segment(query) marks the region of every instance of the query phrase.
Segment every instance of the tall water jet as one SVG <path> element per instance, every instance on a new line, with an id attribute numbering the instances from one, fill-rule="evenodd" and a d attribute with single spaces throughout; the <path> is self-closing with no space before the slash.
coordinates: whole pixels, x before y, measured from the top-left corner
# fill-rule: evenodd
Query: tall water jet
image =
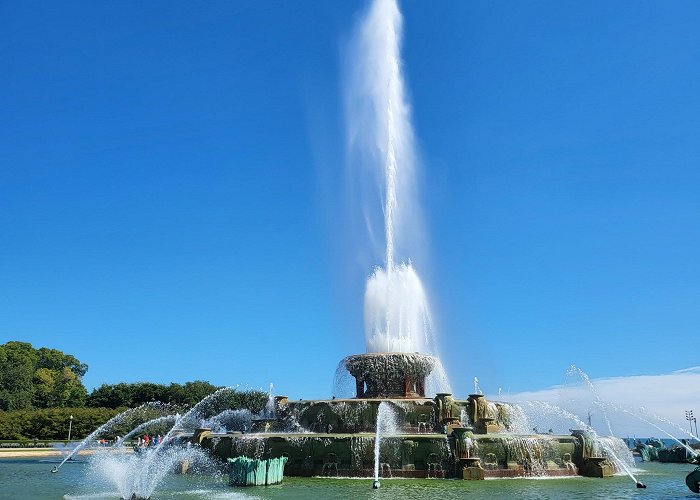
<path id="1" fill-rule="evenodd" d="M 396 433 L 396 415 L 391 405 L 387 402 L 383 402 L 378 405 L 376 428 L 376 432 L 374 446 L 374 477 L 373 488 L 379 488 L 380 465 L 381 445 L 382 437 Z"/>
<path id="2" fill-rule="evenodd" d="M 268 399 L 265 408 L 264 413 L 264 417 L 269 418 L 275 418 L 275 409 L 274 392 L 273 394 L 274 388 L 272 383 L 269 384 Z"/>
<path id="3" fill-rule="evenodd" d="M 416 154 L 410 108 L 406 95 L 401 65 L 400 51 L 402 34 L 402 18 L 396 0 L 375 0 L 357 29 L 351 48 L 352 71 L 348 91 L 348 125 L 350 148 L 359 152 L 361 157 L 378 179 L 383 200 L 383 218 L 385 245 L 383 267 L 376 267 L 367 281 L 364 300 L 365 339 L 367 352 L 417 352 L 436 355 L 437 351 L 428 297 L 423 284 L 408 257 L 418 249 L 409 234 L 420 222 L 415 185 Z M 439 391 L 450 391 L 439 375 L 445 373 L 439 366 L 435 372 L 438 377 L 430 386 L 436 385 Z"/>

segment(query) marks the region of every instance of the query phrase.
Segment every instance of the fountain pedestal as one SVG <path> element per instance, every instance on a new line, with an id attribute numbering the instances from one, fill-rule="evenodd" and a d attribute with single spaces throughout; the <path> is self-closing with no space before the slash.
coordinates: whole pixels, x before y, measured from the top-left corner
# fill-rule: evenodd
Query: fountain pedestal
<path id="1" fill-rule="evenodd" d="M 478 421 L 475 428 L 475 432 L 479 434 L 489 434 L 496 433 L 500 431 L 500 427 L 496 422 L 494 418 L 485 417 Z"/>
<path id="2" fill-rule="evenodd" d="M 613 476 L 615 472 L 613 465 L 609 462 L 607 457 L 586 457 L 579 468 L 579 474 L 588 477 L 596 477 L 600 478 Z"/>
<path id="3" fill-rule="evenodd" d="M 425 397 L 425 379 L 433 369 L 437 361 L 434 357 L 428 355 L 416 353 L 369 353 L 349 356 L 343 360 L 344 365 L 356 381 L 356 397 L 365 399 L 374 398 L 412 398 Z"/>
<path id="4" fill-rule="evenodd" d="M 454 445 L 456 464 L 456 477 L 467 480 L 484 480 L 484 469 L 481 464 L 481 459 L 476 456 L 472 456 L 473 447 L 472 442 L 473 435 L 471 427 L 454 427 L 452 430 L 452 437 L 454 441 Z"/>
<path id="5" fill-rule="evenodd" d="M 461 478 L 465 480 L 484 480 L 484 470 L 481 465 L 481 461 L 478 457 L 459 458 L 459 464 L 461 468 Z"/>

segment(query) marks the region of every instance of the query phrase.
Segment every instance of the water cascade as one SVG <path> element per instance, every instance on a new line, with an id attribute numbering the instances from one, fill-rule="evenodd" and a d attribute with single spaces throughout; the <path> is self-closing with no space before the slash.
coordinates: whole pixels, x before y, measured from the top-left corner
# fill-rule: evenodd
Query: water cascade
<path id="1" fill-rule="evenodd" d="M 525 469 L 531 477 L 546 477 L 548 472 L 547 469 L 547 461 L 556 454 L 553 448 L 552 442 L 548 440 L 530 436 L 517 436 L 513 435 L 506 438 L 504 442 L 508 447 L 512 455 L 517 461 L 522 463 Z"/>

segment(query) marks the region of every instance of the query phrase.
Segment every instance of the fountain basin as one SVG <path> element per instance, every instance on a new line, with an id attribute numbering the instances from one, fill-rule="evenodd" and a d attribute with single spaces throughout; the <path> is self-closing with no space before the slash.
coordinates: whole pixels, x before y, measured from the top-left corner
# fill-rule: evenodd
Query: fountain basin
<path id="1" fill-rule="evenodd" d="M 345 357 L 343 364 L 356 380 L 356 398 L 406 398 L 425 397 L 425 380 L 437 363 L 437 359 L 432 356 L 418 353 L 368 353 Z"/>

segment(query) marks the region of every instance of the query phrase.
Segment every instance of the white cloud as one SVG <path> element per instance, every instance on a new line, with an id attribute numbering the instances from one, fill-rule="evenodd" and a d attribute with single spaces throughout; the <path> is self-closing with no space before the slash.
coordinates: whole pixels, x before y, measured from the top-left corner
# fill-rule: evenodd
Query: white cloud
<path id="1" fill-rule="evenodd" d="M 578 415 L 585 422 L 590 411 L 593 426 L 599 433 L 609 434 L 605 420 L 606 414 L 614 434 L 620 437 L 632 436 L 643 437 L 653 436 L 666 438 L 670 437 L 661 430 L 678 438 L 687 438 L 688 423 L 685 417 L 685 410 L 694 410 L 695 417 L 700 417 L 700 365 L 662 375 L 640 375 L 597 379 L 592 381 L 593 385 L 605 407 L 605 412 L 595 403 L 596 397 L 593 391 L 585 384 L 575 384 L 519 393 L 501 399 L 512 402 L 543 401 L 556 405 Z M 539 415 L 534 418 L 530 415 L 534 426 L 543 416 Z M 573 422 L 565 422 L 561 419 L 560 427 L 568 425 L 575 426 Z M 551 418 L 539 425 L 551 425 Z"/>

